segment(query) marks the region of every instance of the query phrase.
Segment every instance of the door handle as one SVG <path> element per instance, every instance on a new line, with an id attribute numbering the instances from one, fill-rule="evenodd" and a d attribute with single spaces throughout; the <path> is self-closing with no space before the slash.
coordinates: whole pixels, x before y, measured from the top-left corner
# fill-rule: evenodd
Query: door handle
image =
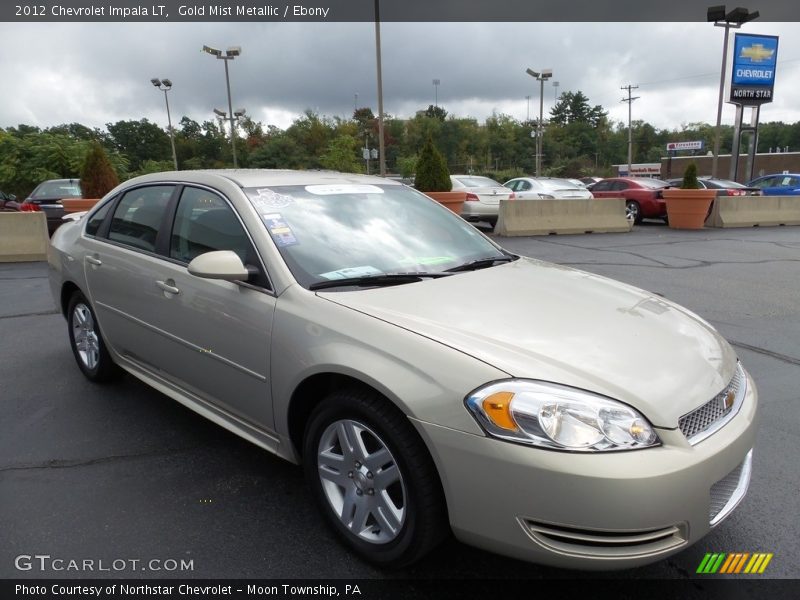
<path id="1" fill-rule="evenodd" d="M 99 259 L 95 257 L 91 256 L 87 256 L 86 258 L 86 262 L 93 265 L 98 266 L 102 265 L 102 261 Z"/>
<path id="2" fill-rule="evenodd" d="M 165 292 L 167 293 L 176 295 L 180 293 L 179 288 L 175 287 L 173 280 L 170 279 L 166 281 L 155 281 L 156 285 Z"/>

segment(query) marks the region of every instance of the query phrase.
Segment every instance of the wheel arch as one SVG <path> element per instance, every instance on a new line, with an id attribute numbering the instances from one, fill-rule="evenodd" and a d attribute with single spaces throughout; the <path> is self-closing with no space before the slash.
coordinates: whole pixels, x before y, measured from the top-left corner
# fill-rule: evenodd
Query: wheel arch
<path id="1" fill-rule="evenodd" d="M 60 306 L 62 314 L 66 319 L 67 315 L 67 312 L 70 300 L 75 292 L 79 292 L 83 293 L 77 285 L 73 282 L 68 280 L 63 283 L 60 292 Z"/>

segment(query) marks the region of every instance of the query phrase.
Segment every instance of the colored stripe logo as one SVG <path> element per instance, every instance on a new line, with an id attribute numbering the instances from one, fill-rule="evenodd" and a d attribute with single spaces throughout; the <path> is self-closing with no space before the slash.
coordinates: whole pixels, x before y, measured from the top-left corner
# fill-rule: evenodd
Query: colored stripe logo
<path id="1" fill-rule="evenodd" d="M 702 574 L 763 574 L 774 555 L 773 553 L 706 553 L 695 573 Z"/>

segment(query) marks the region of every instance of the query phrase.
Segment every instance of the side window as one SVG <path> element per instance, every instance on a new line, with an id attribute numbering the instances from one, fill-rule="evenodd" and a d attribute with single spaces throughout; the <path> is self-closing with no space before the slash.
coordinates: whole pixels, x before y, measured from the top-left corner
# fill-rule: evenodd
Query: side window
<path id="1" fill-rule="evenodd" d="M 244 229 L 228 203 L 215 193 L 198 188 L 186 187 L 183 191 L 179 202 L 170 240 L 170 257 L 186 263 L 203 253 L 220 250 L 233 250 L 245 264 L 256 262 L 250 241 Z"/>
<path id="2" fill-rule="evenodd" d="M 520 181 L 519 183 L 518 181 L 518 191 L 526 191 L 530 190 L 532 186 L 529 182 L 524 181 Z"/>
<path id="3" fill-rule="evenodd" d="M 628 182 L 622 181 L 615 181 L 611 186 L 611 190 L 614 191 L 619 191 L 627 189 L 629 187 Z"/>
<path id="4" fill-rule="evenodd" d="M 126 193 L 118 204 L 113 216 L 108 236 L 110 240 L 151 252 L 155 252 L 156 240 L 159 229 L 163 221 L 167 206 L 175 186 L 150 186 L 135 189 Z"/>
<path id="5" fill-rule="evenodd" d="M 87 223 L 85 231 L 86 235 L 95 236 L 101 226 L 114 202 L 113 200 L 109 200 L 106 204 L 93 214 Z"/>
<path id="6" fill-rule="evenodd" d="M 610 182 L 606 181 L 601 181 L 599 182 L 598 182 L 593 186 L 592 191 L 596 191 L 599 192 L 604 191 L 608 191 L 610 188 Z"/>

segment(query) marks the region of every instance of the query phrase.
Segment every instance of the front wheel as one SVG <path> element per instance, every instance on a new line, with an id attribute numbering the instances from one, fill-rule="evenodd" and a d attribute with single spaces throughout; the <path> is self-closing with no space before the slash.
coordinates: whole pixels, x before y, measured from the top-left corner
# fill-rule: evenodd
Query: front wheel
<path id="1" fill-rule="evenodd" d="M 406 417 L 392 405 L 372 392 L 359 390 L 333 392 L 314 411 L 307 426 L 304 441 L 304 464 L 306 477 L 316 502 L 328 523 L 346 544 L 365 559 L 382 566 L 396 568 L 419 560 L 444 538 L 448 530 L 440 482 L 432 461 L 424 445 Z"/>
<path id="2" fill-rule="evenodd" d="M 79 367 L 87 378 L 96 382 L 105 382 L 116 378 L 120 373 L 119 367 L 114 363 L 106 348 L 98 326 L 96 317 L 88 301 L 82 293 L 76 291 L 71 298 L 67 310 L 70 345 Z"/>

